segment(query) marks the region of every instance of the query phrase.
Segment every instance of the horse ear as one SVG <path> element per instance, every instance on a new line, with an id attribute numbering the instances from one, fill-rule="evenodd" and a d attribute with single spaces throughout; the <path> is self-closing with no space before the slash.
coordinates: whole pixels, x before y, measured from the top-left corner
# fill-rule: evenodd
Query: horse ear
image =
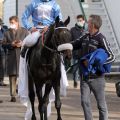
<path id="1" fill-rule="evenodd" d="M 59 24 L 60 19 L 58 15 L 55 20 L 56 25 L 58 22 Z"/>
<path id="2" fill-rule="evenodd" d="M 69 17 L 65 20 L 64 25 L 67 26 L 70 22 L 70 16 L 67 16 Z"/>

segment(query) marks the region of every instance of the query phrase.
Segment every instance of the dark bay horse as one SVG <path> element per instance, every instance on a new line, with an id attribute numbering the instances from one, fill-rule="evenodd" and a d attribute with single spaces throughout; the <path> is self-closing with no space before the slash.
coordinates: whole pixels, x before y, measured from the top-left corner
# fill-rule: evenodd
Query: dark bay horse
<path id="1" fill-rule="evenodd" d="M 55 105 L 57 112 L 57 116 L 58 116 L 57 120 L 62 120 L 60 111 L 61 107 L 60 94 L 60 89 L 61 67 L 61 61 L 60 52 L 58 52 L 58 46 L 63 44 L 68 43 L 71 41 L 71 36 L 70 32 L 67 28 L 66 26 L 68 25 L 70 21 L 70 17 L 69 17 L 63 22 L 59 20 L 59 17 L 57 17 L 54 24 L 50 26 L 50 27 L 47 33 L 46 32 L 46 36 L 44 39 L 44 45 L 42 45 L 43 43 L 41 39 L 42 39 L 40 36 L 39 41 L 39 43 L 35 45 L 32 49 L 29 59 L 29 73 L 28 71 L 29 77 L 29 96 L 32 108 L 32 116 L 31 120 L 36 120 L 34 105 L 35 97 L 34 85 L 35 85 L 37 97 L 38 97 L 38 103 L 39 101 L 38 109 L 40 113 L 40 116 L 41 120 L 47 120 L 47 106 L 49 102 L 49 94 L 51 90 L 52 86 L 55 92 Z M 71 57 L 71 50 L 67 50 L 69 49 L 62 51 L 62 54 L 69 58 Z M 45 93 L 46 94 L 42 95 L 42 88 L 45 83 Z"/>

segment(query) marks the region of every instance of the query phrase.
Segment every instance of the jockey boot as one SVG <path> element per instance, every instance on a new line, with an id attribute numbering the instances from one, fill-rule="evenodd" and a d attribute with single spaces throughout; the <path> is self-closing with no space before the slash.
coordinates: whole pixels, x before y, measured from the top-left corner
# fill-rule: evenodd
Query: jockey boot
<path id="1" fill-rule="evenodd" d="M 23 47 L 23 49 L 21 51 L 21 55 L 24 59 L 25 58 L 26 52 L 28 48 L 27 47 Z"/>
<path id="2" fill-rule="evenodd" d="M 16 102 L 16 98 L 15 97 L 11 97 L 10 103 L 11 102 Z"/>

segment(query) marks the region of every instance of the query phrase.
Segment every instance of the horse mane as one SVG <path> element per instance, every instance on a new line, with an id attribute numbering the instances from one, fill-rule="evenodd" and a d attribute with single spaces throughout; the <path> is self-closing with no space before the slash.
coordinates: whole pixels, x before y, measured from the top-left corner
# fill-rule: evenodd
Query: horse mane
<path id="1" fill-rule="evenodd" d="M 50 41 L 54 32 L 54 24 L 50 25 L 50 26 L 48 30 L 45 34 L 45 42 Z"/>

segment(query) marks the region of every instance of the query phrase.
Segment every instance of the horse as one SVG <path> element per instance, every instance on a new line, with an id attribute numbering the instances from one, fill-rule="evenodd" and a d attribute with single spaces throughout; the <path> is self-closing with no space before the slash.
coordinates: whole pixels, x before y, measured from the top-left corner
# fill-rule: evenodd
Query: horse
<path id="1" fill-rule="evenodd" d="M 34 104 L 35 98 L 35 93 L 34 86 L 35 86 L 38 99 L 38 104 L 39 102 L 38 108 L 40 115 L 40 119 L 43 120 L 48 120 L 47 115 L 47 106 L 49 102 L 49 94 L 51 90 L 52 86 L 55 92 L 55 107 L 57 111 L 57 120 L 62 120 L 61 115 L 60 109 L 61 109 L 60 91 L 60 87 L 61 69 L 60 71 L 61 66 L 61 62 L 62 62 L 61 58 L 61 54 L 65 57 L 69 59 L 70 59 L 72 55 L 71 56 L 72 51 L 65 48 L 63 49 L 65 50 L 58 50 L 58 48 L 61 49 L 61 45 L 63 45 L 71 42 L 71 35 L 69 30 L 67 29 L 67 25 L 68 25 L 70 21 L 70 17 L 68 15 L 68 18 L 63 22 L 64 21 L 60 21 L 59 17 L 56 18 L 55 23 L 50 26 L 48 31 L 46 34 L 39 38 L 38 43 L 32 48 L 31 53 L 29 56 L 29 63 L 28 78 L 28 82 L 29 98 L 31 103 L 32 111 L 32 115 L 31 120 L 36 120 Z M 44 84 L 45 86 L 45 92 L 43 96 L 42 94 L 42 89 Z"/>

